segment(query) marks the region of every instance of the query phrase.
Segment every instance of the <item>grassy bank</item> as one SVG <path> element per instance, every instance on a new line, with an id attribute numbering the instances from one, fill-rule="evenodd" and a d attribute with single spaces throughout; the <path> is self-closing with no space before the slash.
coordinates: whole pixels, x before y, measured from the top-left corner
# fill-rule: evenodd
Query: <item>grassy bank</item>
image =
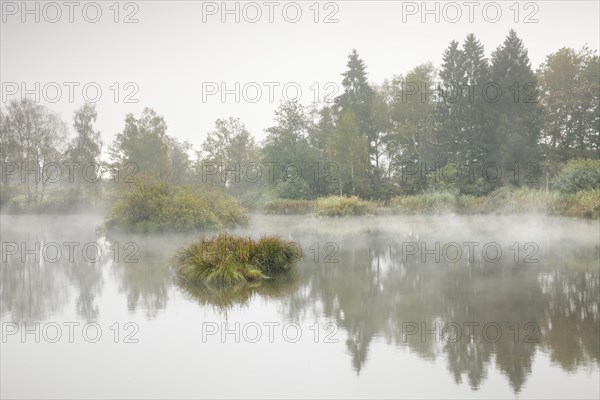
<path id="1" fill-rule="evenodd" d="M 539 213 L 549 215 L 559 215 L 582 218 L 600 218 L 600 189 L 581 190 L 574 193 L 562 193 L 558 191 L 548 191 L 536 189 L 503 187 L 485 196 L 460 195 L 447 191 L 434 191 L 418 195 L 397 196 L 389 200 L 385 205 L 381 206 L 374 202 L 361 199 L 355 196 L 351 197 L 334 196 L 321 198 L 314 201 L 279 199 L 268 202 L 264 209 L 264 213 L 284 215 L 296 214 L 300 215 L 311 214 L 327 217 L 336 217 L 384 213 L 401 214 L 505 214 Z"/>
<path id="2" fill-rule="evenodd" d="M 315 207 L 315 203 L 309 200 L 279 199 L 274 199 L 266 203 L 264 207 L 264 212 L 268 214 L 287 215 L 300 215 L 309 214 L 313 212 Z"/>
<path id="3" fill-rule="evenodd" d="M 323 216 L 332 217 L 354 215 L 364 215 L 376 213 L 377 204 L 373 202 L 361 199 L 356 196 L 349 197 L 337 196 L 329 196 L 331 197 L 320 198 L 316 200 L 316 215 Z"/>
<path id="4" fill-rule="evenodd" d="M 420 195 L 408 196 L 401 196 L 391 199 L 388 206 L 391 212 L 401 214 L 421 214 L 444 213 L 469 214 L 505 214 L 538 213 L 549 215 L 560 215 L 584 218 L 600 218 L 600 189 L 590 190 L 585 190 L 569 194 L 564 194 L 557 191 L 547 191 L 527 188 L 513 189 L 505 187 L 499 189 L 484 197 L 457 195 L 447 192 L 433 192 Z"/>
<path id="5" fill-rule="evenodd" d="M 315 201 L 309 200 L 279 199 L 275 199 L 267 202 L 263 208 L 263 212 L 267 214 L 288 215 L 298 215 L 315 214 L 319 216 L 330 217 L 336 217 L 357 215 L 365 215 L 377 213 L 377 203 L 362 199 L 356 196 L 347 197 L 341 196 L 330 196 L 316 199 Z"/>
<path id="6" fill-rule="evenodd" d="M 284 240 L 276 236 L 266 236 L 256 241 L 250 238 L 238 237 L 223 233 L 211 239 L 201 239 L 182 249 L 177 255 L 173 263 L 175 270 L 179 276 L 190 283 L 211 285 L 216 284 L 230 285 L 245 282 L 261 280 L 288 271 L 301 257 L 301 250 L 295 242 Z"/>

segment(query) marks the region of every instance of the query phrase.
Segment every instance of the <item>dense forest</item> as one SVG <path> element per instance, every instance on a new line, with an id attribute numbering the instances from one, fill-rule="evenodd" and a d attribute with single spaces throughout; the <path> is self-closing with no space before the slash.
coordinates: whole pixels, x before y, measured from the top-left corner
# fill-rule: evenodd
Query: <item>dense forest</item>
<path id="1" fill-rule="evenodd" d="M 273 200 L 307 201 L 330 196 L 352 196 L 386 205 L 395 198 L 443 191 L 458 196 L 484 197 L 502 190 L 526 188 L 567 193 L 591 190 L 594 204 L 598 203 L 600 127 L 600 66 L 597 52 L 587 48 L 559 48 L 534 71 L 523 42 L 513 30 L 489 57 L 474 33 L 467 36 L 462 43 L 451 41 L 443 55 L 443 63 L 437 67 L 428 62 L 378 84 L 369 81 L 367 65 L 355 49 L 349 55 L 341 82 L 344 92 L 330 102 L 306 105 L 291 101 L 280 103 L 264 141 L 258 144 L 239 118 L 218 118 L 199 150 L 176 138 L 177 132 L 167 133 L 167 121 L 156 111 L 148 107 L 138 116 L 127 114 L 122 129 L 111 144 L 105 145 L 94 125 L 98 115 L 94 104 L 83 104 L 73 115 L 74 138 L 69 133 L 68 125 L 58 114 L 29 99 L 13 100 L 1 111 L 0 156 L 2 163 L 2 186 L 0 205 L 7 211 L 71 211 L 76 209 L 107 208 L 130 188 L 133 181 L 159 181 L 170 187 L 190 187 L 198 191 L 225 191 L 246 207 L 258 209 Z"/>

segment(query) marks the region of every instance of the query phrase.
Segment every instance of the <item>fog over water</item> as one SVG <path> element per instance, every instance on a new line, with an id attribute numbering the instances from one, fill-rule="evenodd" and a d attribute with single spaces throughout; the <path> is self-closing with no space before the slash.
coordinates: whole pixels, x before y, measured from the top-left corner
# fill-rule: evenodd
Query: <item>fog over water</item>
<path id="1" fill-rule="evenodd" d="M 587 0 L 489 1 L 164 1 L 0 1 L 0 399 L 366 398 L 440 399 L 551 398 L 600 399 L 600 2 Z"/>
<path id="2" fill-rule="evenodd" d="M 536 216 L 382 216 L 339 219 L 253 215 L 249 225 L 234 232 L 255 237 L 274 232 L 300 243 L 304 257 L 293 274 L 285 279 L 223 292 L 186 287 L 176 281 L 169 264 L 177 249 L 204 233 L 157 235 L 108 235 L 96 230 L 103 222 L 99 216 L 2 216 L 1 232 L 3 241 L 0 288 L 2 331 L 2 397 L 78 397 L 90 392 L 99 397 L 240 397 L 331 396 L 354 397 L 566 397 L 597 398 L 599 394 L 599 222 Z M 41 341 L 35 343 L 36 321 Z M 37 242 L 39 262 L 34 257 Z M 69 343 L 69 325 L 74 329 Z"/>

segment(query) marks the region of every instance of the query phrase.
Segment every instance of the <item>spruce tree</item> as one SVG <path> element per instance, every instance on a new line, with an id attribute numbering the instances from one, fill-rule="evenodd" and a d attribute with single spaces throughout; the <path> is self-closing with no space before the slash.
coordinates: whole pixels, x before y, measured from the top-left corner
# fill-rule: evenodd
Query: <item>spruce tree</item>
<path id="1" fill-rule="evenodd" d="M 511 30 L 505 40 L 492 55 L 491 76 L 491 81 L 501 89 L 501 95 L 496 102 L 491 101 L 495 97 L 493 88 L 488 93 L 488 101 L 492 111 L 489 117 L 492 127 L 483 144 L 486 152 L 486 162 L 498 162 L 506 179 L 510 179 L 517 162 L 522 167 L 529 163 L 537 164 L 538 159 L 537 144 L 539 133 L 539 125 L 537 99 L 537 84 L 525 46 L 514 30 Z"/>

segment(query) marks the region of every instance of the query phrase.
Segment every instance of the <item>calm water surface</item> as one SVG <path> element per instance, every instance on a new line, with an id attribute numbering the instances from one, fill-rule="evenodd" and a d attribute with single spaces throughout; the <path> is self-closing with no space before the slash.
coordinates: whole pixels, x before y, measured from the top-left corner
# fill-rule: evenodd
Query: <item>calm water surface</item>
<path id="1" fill-rule="evenodd" d="M 294 273 L 284 279 L 222 291 L 182 285 L 174 277 L 168 263 L 177 249 L 199 235 L 106 235 L 95 230 L 103 221 L 97 216 L 1 216 L 2 255 L 0 290 L 2 330 L 1 397 L 52 397 L 56 398 L 109 397 L 357 397 L 456 398 L 509 397 L 600 398 L 599 222 L 529 216 L 507 217 L 460 216 L 396 217 L 387 216 L 333 220 L 308 217 L 253 216 L 249 226 L 235 231 L 255 237 L 272 232 L 301 243 L 304 258 Z"/>

